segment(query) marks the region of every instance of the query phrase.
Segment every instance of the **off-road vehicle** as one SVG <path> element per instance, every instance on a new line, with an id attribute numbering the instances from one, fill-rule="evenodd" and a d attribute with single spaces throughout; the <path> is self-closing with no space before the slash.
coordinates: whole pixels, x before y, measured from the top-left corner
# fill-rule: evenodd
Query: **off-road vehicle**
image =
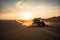
<path id="1" fill-rule="evenodd" d="M 33 20 L 33 24 L 35 24 L 39 26 L 45 26 L 45 25 L 44 21 L 40 18 L 36 18 L 34 19 Z"/>

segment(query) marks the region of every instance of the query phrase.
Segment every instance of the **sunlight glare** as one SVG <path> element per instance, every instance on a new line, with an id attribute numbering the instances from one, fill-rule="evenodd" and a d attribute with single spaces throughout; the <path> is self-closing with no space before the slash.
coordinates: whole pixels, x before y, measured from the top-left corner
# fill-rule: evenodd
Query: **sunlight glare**
<path id="1" fill-rule="evenodd" d="M 24 20 L 28 20 L 32 19 L 33 15 L 32 13 L 28 12 L 24 12 L 22 13 L 21 14 L 21 18 Z"/>

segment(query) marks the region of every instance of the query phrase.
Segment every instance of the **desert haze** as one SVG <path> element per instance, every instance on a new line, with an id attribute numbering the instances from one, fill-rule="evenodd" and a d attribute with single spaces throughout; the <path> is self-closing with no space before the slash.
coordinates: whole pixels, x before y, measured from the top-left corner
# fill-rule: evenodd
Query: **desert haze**
<path id="1" fill-rule="evenodd" d="M 20 23 L 14 20 L 0 20 L 0 29 L 1 35 L 0 33 L 1 36 L 0 37 L 1 39 L 0 40 L 60 40 L 60 35 L 59 37 L 60 33 L 60 16 L 58 17 L 53 17 L 48 19 L 44 19 L 45 23 L 46 21 L 46 26 L 42 27 L 37 27 L 39 26 L 35 27 L 31 27 L 33 26 L 27 28 L 27 27 L 24 26 Z"/>

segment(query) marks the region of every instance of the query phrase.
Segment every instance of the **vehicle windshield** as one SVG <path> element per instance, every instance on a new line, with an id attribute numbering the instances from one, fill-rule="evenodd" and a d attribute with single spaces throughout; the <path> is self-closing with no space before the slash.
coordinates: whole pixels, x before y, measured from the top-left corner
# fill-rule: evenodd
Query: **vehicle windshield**
<path id="1" fill-rule="evenodd" d="M 38 20 L 41 22 L 43 22 L 43 20 L 41 19 Z"/>

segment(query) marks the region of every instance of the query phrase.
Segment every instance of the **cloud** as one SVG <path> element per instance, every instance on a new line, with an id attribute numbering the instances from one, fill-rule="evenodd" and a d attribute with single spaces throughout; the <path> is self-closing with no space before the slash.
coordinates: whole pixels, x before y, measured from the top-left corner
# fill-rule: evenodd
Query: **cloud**
<path id="1" fill-rule="evenodd" d="M 11 14 L 15 14 L 13 15 L 17 14 L 21 14 L 23 12 L 32 12 L 35 16 L 40 17 L 46 17 L 44 18 L 52 16 L 56 16 L 60 15 L 60 12 L 59 9 L 60 11 L 59 7 L 60 9 L 59 2 L 58 1 L 60 0 L 3 0 L 1 1 L 0 2 L 0 6 L 1 4 L 0 8 L 0 15 L 3 16 L 4 15 L 6 14 L 10 15 Z M 2 15 L 1 14 L 4 14 Z M 12 15 L 12 17 L 13 17 L 13 16 Z"/>

